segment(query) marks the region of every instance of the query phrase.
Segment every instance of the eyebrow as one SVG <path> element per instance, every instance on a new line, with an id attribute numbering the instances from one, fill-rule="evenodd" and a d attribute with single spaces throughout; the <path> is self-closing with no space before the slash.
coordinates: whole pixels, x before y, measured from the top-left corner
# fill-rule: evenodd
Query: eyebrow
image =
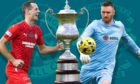
<path id="1" fill-rule="evenodd" d="M 103 12 L 110 13 L 110 11 L 100 11 Z"/>

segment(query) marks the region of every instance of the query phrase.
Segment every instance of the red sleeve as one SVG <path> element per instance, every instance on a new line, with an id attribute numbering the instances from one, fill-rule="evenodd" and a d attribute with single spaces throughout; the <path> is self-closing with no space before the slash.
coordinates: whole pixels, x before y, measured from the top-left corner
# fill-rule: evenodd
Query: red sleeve
<path id="1" fill-rule="evenodd" d="M 38 27 L 37 30 L 38 35 L 37 44 L 39 45 L 43 45 L 44 43 L 44 41 L 41 29 Z"/>
<path id="2" fill-rule="evenodd" d="M 17 29 L 18 31 L 18 26 L 16 25 L 11 26 L 5 33 L 4 36 L 7 40 L 10 40 L 16 37 L 18 34 L 16 33 L 18 33 Z"/>

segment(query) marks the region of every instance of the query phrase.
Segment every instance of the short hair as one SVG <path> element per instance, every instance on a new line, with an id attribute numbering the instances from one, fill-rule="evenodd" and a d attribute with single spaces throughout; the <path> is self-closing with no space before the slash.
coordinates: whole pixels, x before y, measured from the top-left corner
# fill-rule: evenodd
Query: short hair
<path id="1" fill-rule="evenodd" d="M 28 1 L 23 3 L 22 7 L 22 11 L 23 15 L 25 15 L 25 11 L 26 9 L 31 10 L 32 6 L 31 7 L 31 3 L 36 3 L 32 0 L 30 0 Z"/>
<path id="2" fill-rule="evenodd" d="M 104 1 L 101 6 L 110 6 L 114 8 L 115 8 L 113 2 L 109 1 Z"/>

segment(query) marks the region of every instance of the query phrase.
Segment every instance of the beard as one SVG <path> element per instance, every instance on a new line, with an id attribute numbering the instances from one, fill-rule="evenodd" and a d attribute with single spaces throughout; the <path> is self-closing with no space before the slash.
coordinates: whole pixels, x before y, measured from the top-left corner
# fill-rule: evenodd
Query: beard
<path id="1" fill-rule="evenodd" d="M 29 18 L 33 21 L 37 21 L 38 20 L 38 16 L 36 15 L 34 15 Z"/>
<path id="2" fill-rule="evenodd" d="M 34 16 L 33 19 L 34 21 L 38 20 L 38 16 Z"/>
<path id="3" fill-rule="evenodd" d="M 103 18 L 103 21 L 108 24 L 112 21 L 112 18 Z"/>

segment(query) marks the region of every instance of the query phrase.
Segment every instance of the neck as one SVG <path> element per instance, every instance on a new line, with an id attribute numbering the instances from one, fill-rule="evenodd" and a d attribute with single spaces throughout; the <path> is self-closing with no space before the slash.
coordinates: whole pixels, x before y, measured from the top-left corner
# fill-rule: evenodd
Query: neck
<path id="1" fill-rule="evenodd" d="M 34 21 L 28 18 L 25 18 L 25 22 L 30 26 L 33 26 L 34 25 Z"/>
<path id="2" fill-rule="evenodd" d="M 111 21 L 103 21 L 104 23 L 108 25 L 112 25 L 113 23 L 113 19 L 109 20 Z"/>

